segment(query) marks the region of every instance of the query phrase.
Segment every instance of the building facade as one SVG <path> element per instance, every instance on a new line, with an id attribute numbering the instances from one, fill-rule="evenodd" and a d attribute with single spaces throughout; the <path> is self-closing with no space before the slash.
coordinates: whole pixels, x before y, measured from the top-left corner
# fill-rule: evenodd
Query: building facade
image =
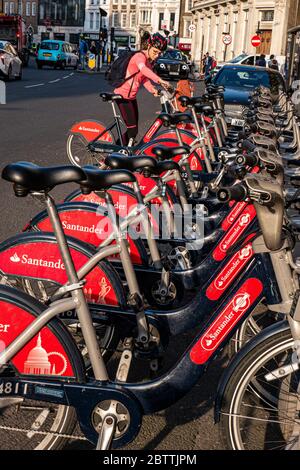
<path id="1" fill-rule="evenodd" d="M 79 40 L 79 35 L 83 32 L 85 15 L 85 0 L 40 0 L 39 3 L 38 26 L 38 40 L 49 39 L 65 40 L 73 44 L 78 44 Z"/>
<path id="2" fill-rule="evenodd" d="M 193 24 L 193 13 L 192 15 L 193 0 L 180 0 L 179 23 L 179 35 L 178 48 L 186 52 L 190 52 L 192 44 L 192 32 L 189 27 Z"/>
<path id="3" fill-rule="evenodd" d="M 109 10 L 108 25 L 110 32 L 113 27 L 112 48 L 115 49 L 119 46 L 128 46 L 132 48 L 137 48 L 139 43 L 138 30 L 138 0 L 110 0 Z"/>
<path id="4" fill-rule="evenodd" d="M 33 33 L 37 33 L 38 27 L 38 11 L 39 1 L 37 0 L 31 1 L 33 0 L 0 0 L 0 12 L 7 14 L 18 14 L 22 16 L 25 20 L 28 30 Z"/>
<path id="5" fill-rule="evenodd" d="M 100 27 L 107 30 L 109 26 L 109 9 L 111 0 L 86 0 L 85 5 L 85 11 L 84 32 L 93 35 L 99 35 Z M 106 12 L 106 17 L 100 12 Z"/>
<path id="6" fill-rule="evenodd" d="M 286 45 L 287 31 L 299 15 L 299 0 L 233 0 L 229 1 L 201 0 L 194 0 L 193 11 L 193 22 L 196 28 L 192 38 L 192 56 L 196 63 L 200 63 L 201 58 L 207 51 L 219 61 L 229 60 L 243 52 L 254 55 L 255 49 L 251 44 L 251 37 L 258 32 L 262 40 L 261 46 L 255 50 L 257 54 L 274 54 L 278 56 L 286 55 Z M 231 44 L 226 46 L 223 42 L 224 33 L 230 34 L 232 38 Z"/>

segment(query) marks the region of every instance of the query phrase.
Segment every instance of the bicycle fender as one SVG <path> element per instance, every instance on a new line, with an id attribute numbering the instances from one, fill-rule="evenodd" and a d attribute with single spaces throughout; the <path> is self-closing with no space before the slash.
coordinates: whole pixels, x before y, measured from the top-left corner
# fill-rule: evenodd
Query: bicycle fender
<path id="1" fill-rule="evenodd" d="M 58 285 L 64 285 L 67 281 L 67 277 L 65 269 L 54 233 L 48 233 L 36 232 L 34 233 L 23 233 L 11 238 L 0 244 L 0 272 L 4 284 L 5 278 L 16 277 L 27 279 L 45 280 Z M 84 291 L 88 300 L 96 303 L 112 305 L 119 305 L 120 299 L 120 292 L 123 292 L 120 280 L 113 268 L 106 261 L 102 261 L 95 266 L 85 278 L 86 282 L 84 287 Z M 85 264 L 95 253 L 93 247 L 82 243 L 78 240 L 74 238 L 68 237 L 68 243 L 75 266 L 77 270 Z"/>
<path id="2" fill-rule="evenodd" d="M 100 134 L 106 129 L 106 125 L 98 121 L 90 120 L 85 120 L 76 123 L 72 126 L 69 132 L 72 134 L 78 134 L 84 137 L 87 142 L 91 142 Z M 110 132 L 107 131 L 101 138 L 101 142 L 102 141 L 113 143 L 113 138 Z"/>
<path id="3" fill-rule="evenodd" d="M 94 204 L 83 202 L 70 202 L 57 205 L 57 209 L 66 235 L 74 237 L 82 242 L 92 245 L 93 247 L 97 247 L 112 233 L 112 225 L 110 219 L 108 218 L 106 208 L 98 204 Z M 129 227 L 127 236 L 131 257 L 134 264 L 147 264 L 147 257 L 145 249 L 140 239 L 135 239 L 136 235 Z M 52 226 L 47 211 L 42 211 L 32 219 L 29 230 L 47 232 L 52 232 Z M 114 258 L 119 258 L 119 255 L 114 255 Z"/>
<path id="4" fill-rule="evenodd" d="M 84 367 L 82 357 L 77 348 L 71 335 L 63 324 L 59 319 L 54 318 L 15 355 L 10 362 L 21 376 L 31 375 L 29 376 L 44 375 L 58 378 L 63 377 L 85 381 Z M 36 317 L 40 316 L 47 308 L 35 299 L 22 292 L 7 286 L 0 286 L 0 351 L 2 351 L 34 321 Z"/>

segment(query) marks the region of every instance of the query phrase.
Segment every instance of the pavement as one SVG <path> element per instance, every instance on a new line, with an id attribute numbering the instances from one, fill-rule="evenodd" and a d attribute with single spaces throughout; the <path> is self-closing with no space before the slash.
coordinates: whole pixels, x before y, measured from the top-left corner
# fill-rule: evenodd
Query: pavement
<path id="1" fill-rule="evenodd" d="M 7 105 L 0 105 L 0 170 L 8 163 L 15 161 L 28 160 L 41 165 L 55 165 L 67 163 L 66 144 L 69 129 L 74 122 L 89 118 L 99 120 L 108 123 L 111 119 L 111 110 L 109 105 L 102 102 L 98 96 L 100 92 L 109 90 L 109 86 L 101 74 L 89 74 L 47 69 L 37 70 L 32 61 L 29 67 L 24 70 L 24 79 L 19 82 L 11 82 L 7 84 Z M 217 429 L 213 424 L 213 402 L 217 384 L 226 361 L 225 355 L 214 362 L 205 376 L 186 396 L 173 406 L 166 410 L 144 418 L 140 434 L 127 448 L 133 449 L 160 450 L 214 450 L 222 448 Z M 0 209 L 1 213 L 0 236 L 2 240 L 15 235 L 41 208 L 30 199 L 15 198 L 10 184 L 0 180 Z M 141 91 L 138 99 L 140 114 L 140 135 L 148 128 L 160 106 L 158 101 L 146 91 Z M 172 340 L 169 348 L 166 367 L 171 367 L 190 341 L 192 334 L 186 334 Z M 72 184 L 57 188 L 52 192 L 57 201 L 61 200 L 75 188 Z M 74 441 L 68 449 L 88 448 L 88 446 Z"/>

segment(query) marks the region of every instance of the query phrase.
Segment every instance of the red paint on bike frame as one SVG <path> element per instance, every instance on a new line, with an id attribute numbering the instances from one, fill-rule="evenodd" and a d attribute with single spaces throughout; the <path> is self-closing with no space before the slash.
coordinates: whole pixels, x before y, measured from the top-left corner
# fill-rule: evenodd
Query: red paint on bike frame
<path id="1" fill-rule="evenodd" d="M 229 228 L 234 222 L 238 216 L 244 209 L 247 205 L 249 203 L 241 201 L 243 202 L 241 202 L 235 203 L 233 208 L 225 219 L 222 223 L 221 228 L 225 231 L 227 231 Z"/>
<path id="2" fill-rule="evenodd" d="M 43 375 L 55 377 L 74 377 L 75 375 L 68 355 L 64 348 L 58 339 L 49 328 L 45 327 L 15 355 L 11 361 L 20 374 L 25 375 Z M 0 324 L 6 328 L 1 328 L 0 335 L 0 343 L 3 343 L 5 347 L 9 346 L 35 319 L 36 317 L 30 313 L 19 307 L 6 301 L 0 301 Z"/>
<path id="3" fill-rule="evenodd" d="M 203 154 L 200 148 L 191 153 L 188 159 L 192 170 L 202 171 L 201 159 L 203 161 Z M 177 138 L 172 131 L 166 130 L 165 132 L 158 135 L 153 139 L 153 144 L 154 142 L 153 148 L 155 145 L 155 140 L 168 139 L 173 140 Z M 183 144 L 191 147 L 195 140 L 195 137 L 186 133 L 181 133 Z M 165 146 L 177 147 L 179 144 L 174 142 L 170 143 L 166 142 Z M 178 162 L 182 158 L 182 154 L 181 156 L 175 157 L 174 161 Z"/>
<path id="4" fill-rule="evenodd" d="M 106 126 L 100 122 L 96 121 L 92 121 L 86 120 L 88 121 L 82 121 L 74 124 L 70 130 L 70 133 L 75 134 L 80 134 L 85 138 L 88 143 L 96 139 L 98 135 L 105 131 Z M 113 135 L 108 131 L 103 134 L 99 140 L 106 142 L 113 143 Z"/>
<path id="5" fill-rule="evenodd" d="M 221 271 L 211 284 L 209 286 L 206 291 L 206 295 L 208 299 L 215 301 L 219 299 L 224 293 L 232 283 L 237 276 L 243 269 L 253 256 L 254 254 L 251 244 L 248 244 L 235 254 Z"/>
<path id="6" fill-rule="evenodd" d="M 249 226 L 257 214 L 253 205 L 248 205 L 232 226 L 230 230 L 226 232 L 226 233 L 216 248 L 213 252 L 213 257 L 215 261 L 222 261 L 226 256 L 229 249 L 236 243 L 239 238 Z"/>
<path id="7" fill-rule="evenodd" d="M 246 312 L 255 302 L 263 291 L 263 286 L 260 280 L 254 278 L 250 278 L 245 281 L 231 300 L 204 333 L 190 351 L 190 358 L 192 362 L 198 365 L 205 364 L 210 357 L 216 350 L 229 333 L 236 325 Z"/>
<path id="8" fill-rule="evenodd" d="M 81 210 L 77 209 L 73 211 L 71 207 L 70 210 L 65 209 L 65 210 L 59 212 L 59 215 L 65 234 L 73 237 L 97 247 L 110 236 L 113 230 L 111 220 L 106 216 L 95 211 Z M 127 233 L 131 258 L 134 264 L 143 264 L 137 246 Z M 52 232 L 52 225 L 47 215 L 46 217 L 33 227 L 43 232 Z M 119 255 L 113 256 L 119 258 Z"/>
<path id="9" fill-rule="evenodd" d="M 0 270 L 5 275 L 17 276 L 23 278 L 53 281 L 60 285 L 64 285 L 67 281 L 67 277 L 64 265 L 57 244 L 40 241 L 42 242 L 25 243 L 11 247 L 0 253 Z M 101 304 L 114 305 L 119 304 L 116 294 L 112 285 L 103 270 L 97 265 L 85 278 L 84 292 L 88 301 Z M 75 249 L 70 248 L 72 258 L 77 271 L 88 261 L 88 257 Z"/>
<path id="10" fill-rule="evenodd" d="M 160 119 L 156 119 L 150 128 L 146 133 L 143 139 L 143 142 L 146 143 L 150 142 L 156 132 L 161 128 L 162 124 L 162 120 Z"/>

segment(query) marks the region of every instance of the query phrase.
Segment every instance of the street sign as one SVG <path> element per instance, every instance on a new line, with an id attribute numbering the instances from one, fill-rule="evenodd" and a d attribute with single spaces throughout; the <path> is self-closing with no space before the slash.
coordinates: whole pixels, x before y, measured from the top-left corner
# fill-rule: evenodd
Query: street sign
<path id="1" fill-rule="evenodd" d="M 255 35 L 251 38 L 251 42 L 252 46 L 257 48 L 258 47 L 261 45 L 261 37 L 256 35 Z"/>
<path id="2" fill-rule="evenodd" d="M 225 34 L 224 36 L 223 34 L 222 40 L 223 42 L 226 46 L 231 44 L 232 42 L 232 36 L 229 34 Z"/>
<path id="3" fill-rule="evenodd" d="M 195 32 L 196 28 L 196 25 L 194 24 L 190 24 L 188 29 L 189 29 L 190 32 Z"/>

